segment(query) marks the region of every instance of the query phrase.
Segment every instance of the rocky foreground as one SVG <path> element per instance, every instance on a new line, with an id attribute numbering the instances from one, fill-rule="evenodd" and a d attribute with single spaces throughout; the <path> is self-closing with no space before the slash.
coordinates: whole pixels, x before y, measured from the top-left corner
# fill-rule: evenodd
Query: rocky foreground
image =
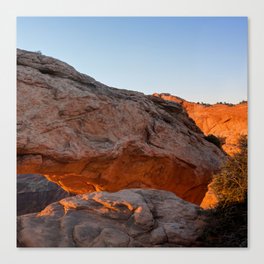
<path id="1" fill-rule="evenodd" d="M 65 190 L 77 194 L 98 191 L 107 191 L 114 192 L 128 188 L 152 188 L 170 191 L 184 199 L 199 205 L 203 199 L 213 173 L 219 170 L 225 158 L 224 153 L 213 144 L 205 140 L 202 132 L 190 118 L 184 109 L 179 103 L 167 101 L 154 96 L 146 96 L 142 93 L 112 88 L 98 82 L 86 75 L 79 73 L 72 67 L 56 59 L 39 54 L 17 49 L 17 173 L 37 173 L 58 184 Z M 36 220 L 47 218 L 30 215 Z M 57 203 L 56 207 L 61 208 L 55 215 L 64 211 Z"/>
<path id="2" fill-rule="evenodd" d="M 179 198 L 172 193 L 166 191 L 156 190 L 152 190 L 130 189 L 131 190 L 123 190 L 115 193 L 99 192 L 79 195 L 63 199 L 48 206 L 42 211 L 38 213 L 29 214 L 18 217 L 18 246 L 27 247 L 158 247 L 200 246 L 198 239 L 204 230 L 205 224 L 201 209 L 197 206 Z"/>

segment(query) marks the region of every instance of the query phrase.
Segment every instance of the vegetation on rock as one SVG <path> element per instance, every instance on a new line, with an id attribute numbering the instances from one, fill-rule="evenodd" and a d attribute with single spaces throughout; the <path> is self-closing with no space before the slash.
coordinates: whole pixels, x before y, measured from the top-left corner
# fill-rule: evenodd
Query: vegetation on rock
<path id="1" fill-rule="evenodd" d="M 229 158 L 219 174 L 216 174 L 213 179 L 212 187 L 214 190 L 220 203 L 224 205 L 228 205 L 232 203 L 242 202 L 246 199 L 247 193 L 247 136 L 242 136 L 239 141 L 240 152 Z"/>
<path id="2" fill-rule="evenodd" d="M 208 135 L 204 137 L 207 141 L 212 143 L 218 147 L 218 148 L 222 149 L 222 145 L 225 143 L 225 139 L 224 138 L 216 137 L 215 135 L 211 134 Z"/>
<path id="3" fill-rule="evenodd" d="M 229 158 L 219 174 L 215 175 L 212 182 L 212 187 L 219 201 L 218 206 L 214 209 L 206 211 L 208 218 L 208 224 L 202 237 L 204 246 L 219 247 L 247 247 L 247 136 L 242 136 L 239 141 L 240 152 Z"/>
<path id="4" fill-rule="evenodd" d="M 247 104 L 247 100 L 241 100 L 243 101 L 239 102 L 239 104 Z"/>
<path id="5" fill-rule="evenodd" d="M 236 106 L 232 103 L 222 102 L 218 102 L 215 104 L 220 104 L 230 106 Z"/>

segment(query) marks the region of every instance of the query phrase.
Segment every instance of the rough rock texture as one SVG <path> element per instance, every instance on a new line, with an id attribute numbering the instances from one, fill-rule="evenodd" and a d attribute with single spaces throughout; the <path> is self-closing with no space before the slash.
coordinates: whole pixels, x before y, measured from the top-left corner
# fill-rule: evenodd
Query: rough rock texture
<path id="1" fill-rule="evenodd" d="M 74 196 L 52 204 L 39 213 L 25 215 L 18 217 L 18 246 L 35 247 L 142 247 L 165 246 L 198 246 L 197 239 L 203 231 L 205 226 L 204 217 L 200 208 L 179 198 L 172 193 L 165 191 L 155 190 L 151 190 L 129 189 L 131 190 L 123 190 L 115 193 L 99 192 Z"/>
<path id="2" fill-rule="evenodd" d="M 194 120 L 197 125 L 206 135 L 211 134 L 225 139 L 225 143 L 222 148 L 229 154 L 231 155 L 238 152 L 239 149 L 237 144 L 240 136 L 248 134 L 248 120 L 247 116 L 248 110 L 248 105 L 249 104 L 245 103 L 234 105 L 216 104 L 207 106 L 200 104 L 189 102 L 181 98 L 167 94 L 153 94 L 156 96 L 163 99 L 176 102 L 181 104 L 185 109 L 188 113 L 190 117 Z"/>
<path id="3" fill-rule="evenodd" d="M 169 102 L 153 96 L 146 96 L 142 93 L 108 87 L 83 74 L 79 73 L 70 66 L 58 60 L 35 53 L 17 50 L 17 167 L 18 173 L 38 173 L 57 183 L 66 190 L 75 193 L 85 193 L 95 191 L 116 191 L 126 188 L 152 188 L 168 190 L 189 201 L 200 204 L 207 189 L 207 185 L 213 172 L 219 168 L 224 156 L 222 152 L 212 144 L 203 139 L 204 135 L 186 113 L 179 103 Z"/>
<path id="4" fill-rule="evenodd" d="M 32 174 L 17 174 L 17 215 L 20 215 L 34 212 L 38 212 L 44 209 L 48 205 L 53 202 L 55 202 L 70 196 L 70 194 L 62 189 L 61 187 L 54 183 L 49 181 L 44 177 L 40 175 Z"/>

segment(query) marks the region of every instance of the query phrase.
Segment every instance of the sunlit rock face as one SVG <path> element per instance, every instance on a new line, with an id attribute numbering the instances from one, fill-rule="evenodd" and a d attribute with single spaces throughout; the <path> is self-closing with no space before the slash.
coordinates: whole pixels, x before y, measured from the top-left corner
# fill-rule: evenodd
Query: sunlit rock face
<path id="1" fill-rule="evenodd" d="M 165 191 L 155 190 L 151 190 L 129 189 L 131 190 L 123 190 L 115 193 L 101 192 L 79 195 L 61 200 L 48 206 L 41 212 L 34 214 L 25 215 L 18 217 L 18 246 L 33 247 L 142 247 L 165 246 L 198 246 L 199 244 L 197 240 L 202 233 L 205 225 L 204 217 L 200 208 L 179 198 L 172 193 Z"/>
<path id="2" fill-rule="evenodd" d="M 248 135 L 248 120 L 247 115 L 248 109 L 248 105 L 249 104 L 245 103 L 234 105 L 217 104 L 208 106 L 196 103 L 189 102 L 179 97 L 167 94 L 153 94 L 157 97 L 166 100 L 176 102 L 182 105 L 189 115 L 195 122 L 200 129 L 207 135 L 212 134 L 218 137 L 226 139 L 222 147 L 229 155 L 233 155 L 239 151 L 238 141 L 241 135 Z M 209 183 L 208 190 L 200 205 L 200 206 L 206 209 L 212 208 L 216 206 L 218 202 L 218 200 L 210 184 Z"/>
<path id="3" fill-rule="evenodd" d="M 215 146 L 205 140 L 202 132 L 188 116 L 180 104 L 163 100 L 154 96 L 146 96 L 142 93 L 112 88 L 98 82 L 86 75 L 77 72 L 74 68 L 58 60 L 35 53 L 17 50 L 17 167 L 18 173 L 36 173 L 44 175 L 50 180 L 55 182 L 66 190 L 77 194 L 103 190 L 108 191 L 116 191 L 126 188 L 151 188 L 168 190 L 173 192 L 180 197 L 196 204 L 200 204 L 207 189 L 207 185 L 213 172 L 218 170 L 224 158 L 224 154 Z"/>
<path id="4" fill-rule="evenodd" d="M 212 134 L 218 137 L 225 139 L 225 143 L 222 148 L 230 155 L 236 154 L 239 150 L 238 144 L 238 140 L 240 136 L 248 134 L 248 106 L 247 102 L 245 103 L 234 105 L 217 104 L 206 106 L 201 104 L 189 102 L 181 98 L 167 94 L 155 94 L 153 95 L 166 100 L 177 102 L 181 104 L 200 129 L 201 129 L 205 135 Z"/>
<path id="5" fill-rule="evenodd" d="M 62 189 L 61 187 L 54 183 L 49 181 L 44 177 L 40 175 L 32 174 L 18 174 L 17 177 L 17 215 L 20 215 L 29 213 L 38 212 L 45 208 L 49 204 L 70 196 L 70 194 Z"/>

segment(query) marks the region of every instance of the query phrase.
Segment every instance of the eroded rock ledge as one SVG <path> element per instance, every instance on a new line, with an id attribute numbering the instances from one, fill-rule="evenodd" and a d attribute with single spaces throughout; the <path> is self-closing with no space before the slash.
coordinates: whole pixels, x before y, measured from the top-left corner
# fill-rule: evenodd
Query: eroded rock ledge
<path id="1" fill-rule="evenodd" d="M 171 191 L 180 197 L 196 204 L 200 204 L 207 189 L 207 185 L 214 171 L 218 170 L 224 158 L 224 154 L 212 144 L 204 140 L 202 132 L 188 116 L 180 104 L 152 96 L 146 96 L 142 93 L 112 88 L 98 82 L 86 75 L 78 73 L 74 68 L 56 59 L 31 52 L 17 50 L 17 153 L 18 157 L 17 168 L 18 173 L 36 173 L 45 175 L 48 179 L 54 181 L 68 191 L 75 193 L 84 193 L 103 190 L 108 191 L 116 191 L 126 188 L 153 188 Z"/>
<path id="2" fill-rule="evenodd" d="M 204 229 L 205 224 L 202 210 L 197 206 L 181 199 L 169 192 L 156 190 L 149 190 L 132 189 L 128 190 L 123 190 L 115 193 L 97 192 L 66 198 L 58 202 L 51 204 L 39 213 L 25 215 L 18 217 L 18 246 L 35 247 L 142 247 L 165 246 L 199 246 L 198 239 Z"/>

